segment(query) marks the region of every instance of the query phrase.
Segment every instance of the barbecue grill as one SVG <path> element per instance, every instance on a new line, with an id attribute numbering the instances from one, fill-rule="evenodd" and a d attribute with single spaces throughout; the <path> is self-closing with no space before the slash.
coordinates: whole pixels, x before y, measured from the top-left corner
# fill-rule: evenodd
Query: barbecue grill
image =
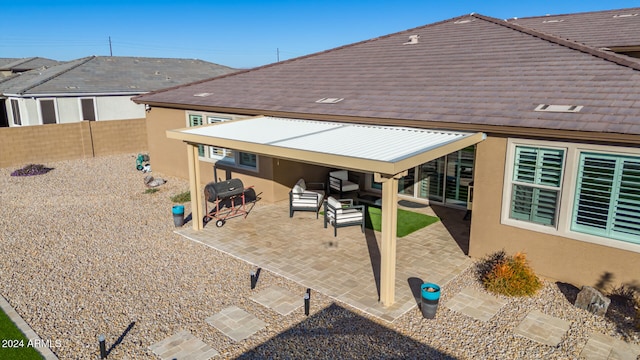
<path id="1" fill-rule="evenodd" d="M 229 218 L 240 216 L 246 217 L 248 213 L 246 209 L 246 192 L 254 187 L 245 188 L 240 179 L 231 179 L 226 181 L 208 183 L 205 187 L 204 191 L 205 199 L 205 208 L 206 214 L 202 221 L 206 224 L 211 220 L 215 218 L 217 227 L 222 227 Z M 213 204 L 212 210 L 209 210 L 209 203 Z"/>

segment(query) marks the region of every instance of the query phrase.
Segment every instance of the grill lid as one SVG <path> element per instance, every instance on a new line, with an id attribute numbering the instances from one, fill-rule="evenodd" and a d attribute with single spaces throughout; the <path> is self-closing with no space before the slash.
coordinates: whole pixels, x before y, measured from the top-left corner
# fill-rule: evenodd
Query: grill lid
<path id="1" fill-rule="evenodd" d="M 224 180 L 226 181 L 208 183 L 205 187 L 205 197 L 211 202 L 215 202 L 216 200 L 228 198 L 235 196 L 241 195 L 244 191 L 244 187 L 242 181 L 239 179 Z"/>

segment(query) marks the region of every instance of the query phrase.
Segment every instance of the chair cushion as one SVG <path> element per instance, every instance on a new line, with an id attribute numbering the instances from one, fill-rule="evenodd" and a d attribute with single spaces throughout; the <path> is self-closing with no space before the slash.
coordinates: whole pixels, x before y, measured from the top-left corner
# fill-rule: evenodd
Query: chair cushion
<path id="1" fill-rule="evenodd" d="M 335 219 L 336 223 L 340 224 L 354 222 L 362 222 L 363 217 L 363 213 L 358 209 L 344 209 L 344 210 L 341 214 L 337 214 Z"/>
<path id="2" fill-rule="evenodd" d="M 299 194 L 293 193 L 292 202 L 293 207 L 317 208 L 316 209 L 320 207 L 324 198 L 324 190 L 308 190 L 300 193 Z"/>
<path id="3" fill-rule="evenodd" d="M 292 190 L 293 193 L 295 194 L 299 194 L 303 193 L 306 189 L 306 184 L 304 180 L 304 179 L 300 178 L 294 186 Z"/>
<path id="4" fill-rule="evenodd" d="M 329 172 L 332 177 L 335 177 L 342 180 L 348 180 L 348 171 L 346 170 L 338 170 L 336 171 Z"/>
<path id="5" fill-rule="evenodd" d="M 333 197 L 331 196 L 327 199 L 328 205 L 336 209 L 341 209 L 342 207 L 342 203 L 341 203 L 336 199 Z"/>
<path id="6" fill-rule="evenodd" d="M 359 185 L 355 183 L 348 181 L 343 181 L 342 185 L 342 191 L 345 192 L 359 190 Z"/>

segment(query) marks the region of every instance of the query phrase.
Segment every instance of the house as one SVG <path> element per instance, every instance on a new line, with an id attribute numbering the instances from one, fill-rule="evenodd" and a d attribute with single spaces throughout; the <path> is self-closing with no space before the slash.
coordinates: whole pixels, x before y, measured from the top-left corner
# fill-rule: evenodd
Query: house
<path id="1" fill-rule="evenodd" d="M 33 57 L 29 58 L 0 58 L 0 79 L 4 78 L 27 71 L 39 68 L 48 67 L 58 64 L 59 62 L 55 60 L 45 58 L 37 57 Z"/>
<path id="2" fill-rule="evenodd" d="M 0 78 L 0 126 L 12 126 L 71 123 L 86 120 L 94 121 L 109 120 L 140 119 L 145 117 L 145 107 L 130 101 L 131 97 L 155 90 L 232 72 L 232 68 L 200 60 L 190 59 L 96 56 L 90 56 L 72 61 L 51 64 L 35 59 L 21 63 L 17 61 L 0 67 L 0 71 L 7 69 L 13 71 L 28 69 L 31 63 L 33 70 L 22 71 L 5 79 Z"/>
<path id="3" fill-rule="evenodd" d="M 640 63 L 635 57 L 640 40 L 640 8 L 504 21 L 474 13 L 286 61 L 151 93 L 133 99 L 152 108 L 147 115 L 149 147 L 156 171 L 190 178 L 194 212 L 194 228 L 199 230 L 200 186 L 211 179 L 239 177 L 254 185 L 267 201 L 282 201 L 299 177 L 321 182 L 331 168 L 341 167 L 358 173 L 361 188 L 370 192 L 381 192 L 384 224 L 394 227 L 396 199 L 403 198 L 461 208 L 472 207 L 469 256 L 477 258 L 502 249 L 510 253 L 524 251 L 539 275 L 576 285 L 640 285 Z M 395 234 L 383 226 L 381 245 L 381 303 L 392 305 L 395 261 Z M 411 129 L 418 133 L 433 132 L 435 140 L 421 140 L 422 147 L 413 143 Z M 337 153 L 344 143 L 351 144 L 356 155 Z M 404 150 L 411 151 L 386 160 L 385 156 Z M 446 141 L 443 134 L 460 136 Z"/>

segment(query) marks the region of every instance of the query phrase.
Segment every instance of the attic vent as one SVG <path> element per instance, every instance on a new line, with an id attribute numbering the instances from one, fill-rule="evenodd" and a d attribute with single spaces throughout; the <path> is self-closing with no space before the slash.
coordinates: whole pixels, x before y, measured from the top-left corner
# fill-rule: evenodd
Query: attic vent
<path id="1" fill-rule="evenodd" d="M 66 86 L 67 89 L 78 89 L 78 87 L 76 86 Z"/>
<path id="2" fill-rule="evenodd" d="M 138 88 L 138 86 L 134 85 L 130 85 L 129 88 L 134 89 Z"/>
<path id="3" fill-rule="evenodd" d="M 403 43 L 404 45 L 411 44 L 417 44 L 419 41 L 419 35 L 411 35 L 410 34 L 409 39 L 407 42 Z"/>
<path id="4" fill-rule="evenodd" d="M 556 112 L 575 113 L 581 111 L 582 107 L 584 106 L 570 105 L 555 105 L 545 104 L 541 104 L 536 107 L 534 111 L 551 112 Z"/>
<path id="5" fill-rule="evenodd" d="M 453 23 L 456 24 L 463 24 L 470 23 L 476 20 L 474 19 L 460 19 L 462 20 L 458 20 Z"/>
<path id="6" fill-rule="evenodd" d="M 211 93 L 204 92 L 202 93 L 198 93 L 193 95 L 193 96 L 200 97 L 206 97 L 212 95 Z"/>
<path id="7" fill-rule="evenodd" d="M 161 75 L 160 71 L 156 71 L 155 74 L 156 75 Z"/>
<path id="8" fill-rule="evenodd" d="M 630 17 L 634 17 L 640 15 L 637 13 L 633 13 L 631 14 L 617 14 L 612 17 L 615 18 L 621 18 Z"/>
<path id="9" fill-rule="evenodd" d="M 316 103 L 327 104 L 334 104 L 342 101 L 345 98 L 323 98 L 315 101 Z"/>
<path id="10" fill-rule="evenodd" d="M 557 23 L 564 22 L 564 19 L 555 19 L 551 20 L 544 20 L 543 23 Z"/>

